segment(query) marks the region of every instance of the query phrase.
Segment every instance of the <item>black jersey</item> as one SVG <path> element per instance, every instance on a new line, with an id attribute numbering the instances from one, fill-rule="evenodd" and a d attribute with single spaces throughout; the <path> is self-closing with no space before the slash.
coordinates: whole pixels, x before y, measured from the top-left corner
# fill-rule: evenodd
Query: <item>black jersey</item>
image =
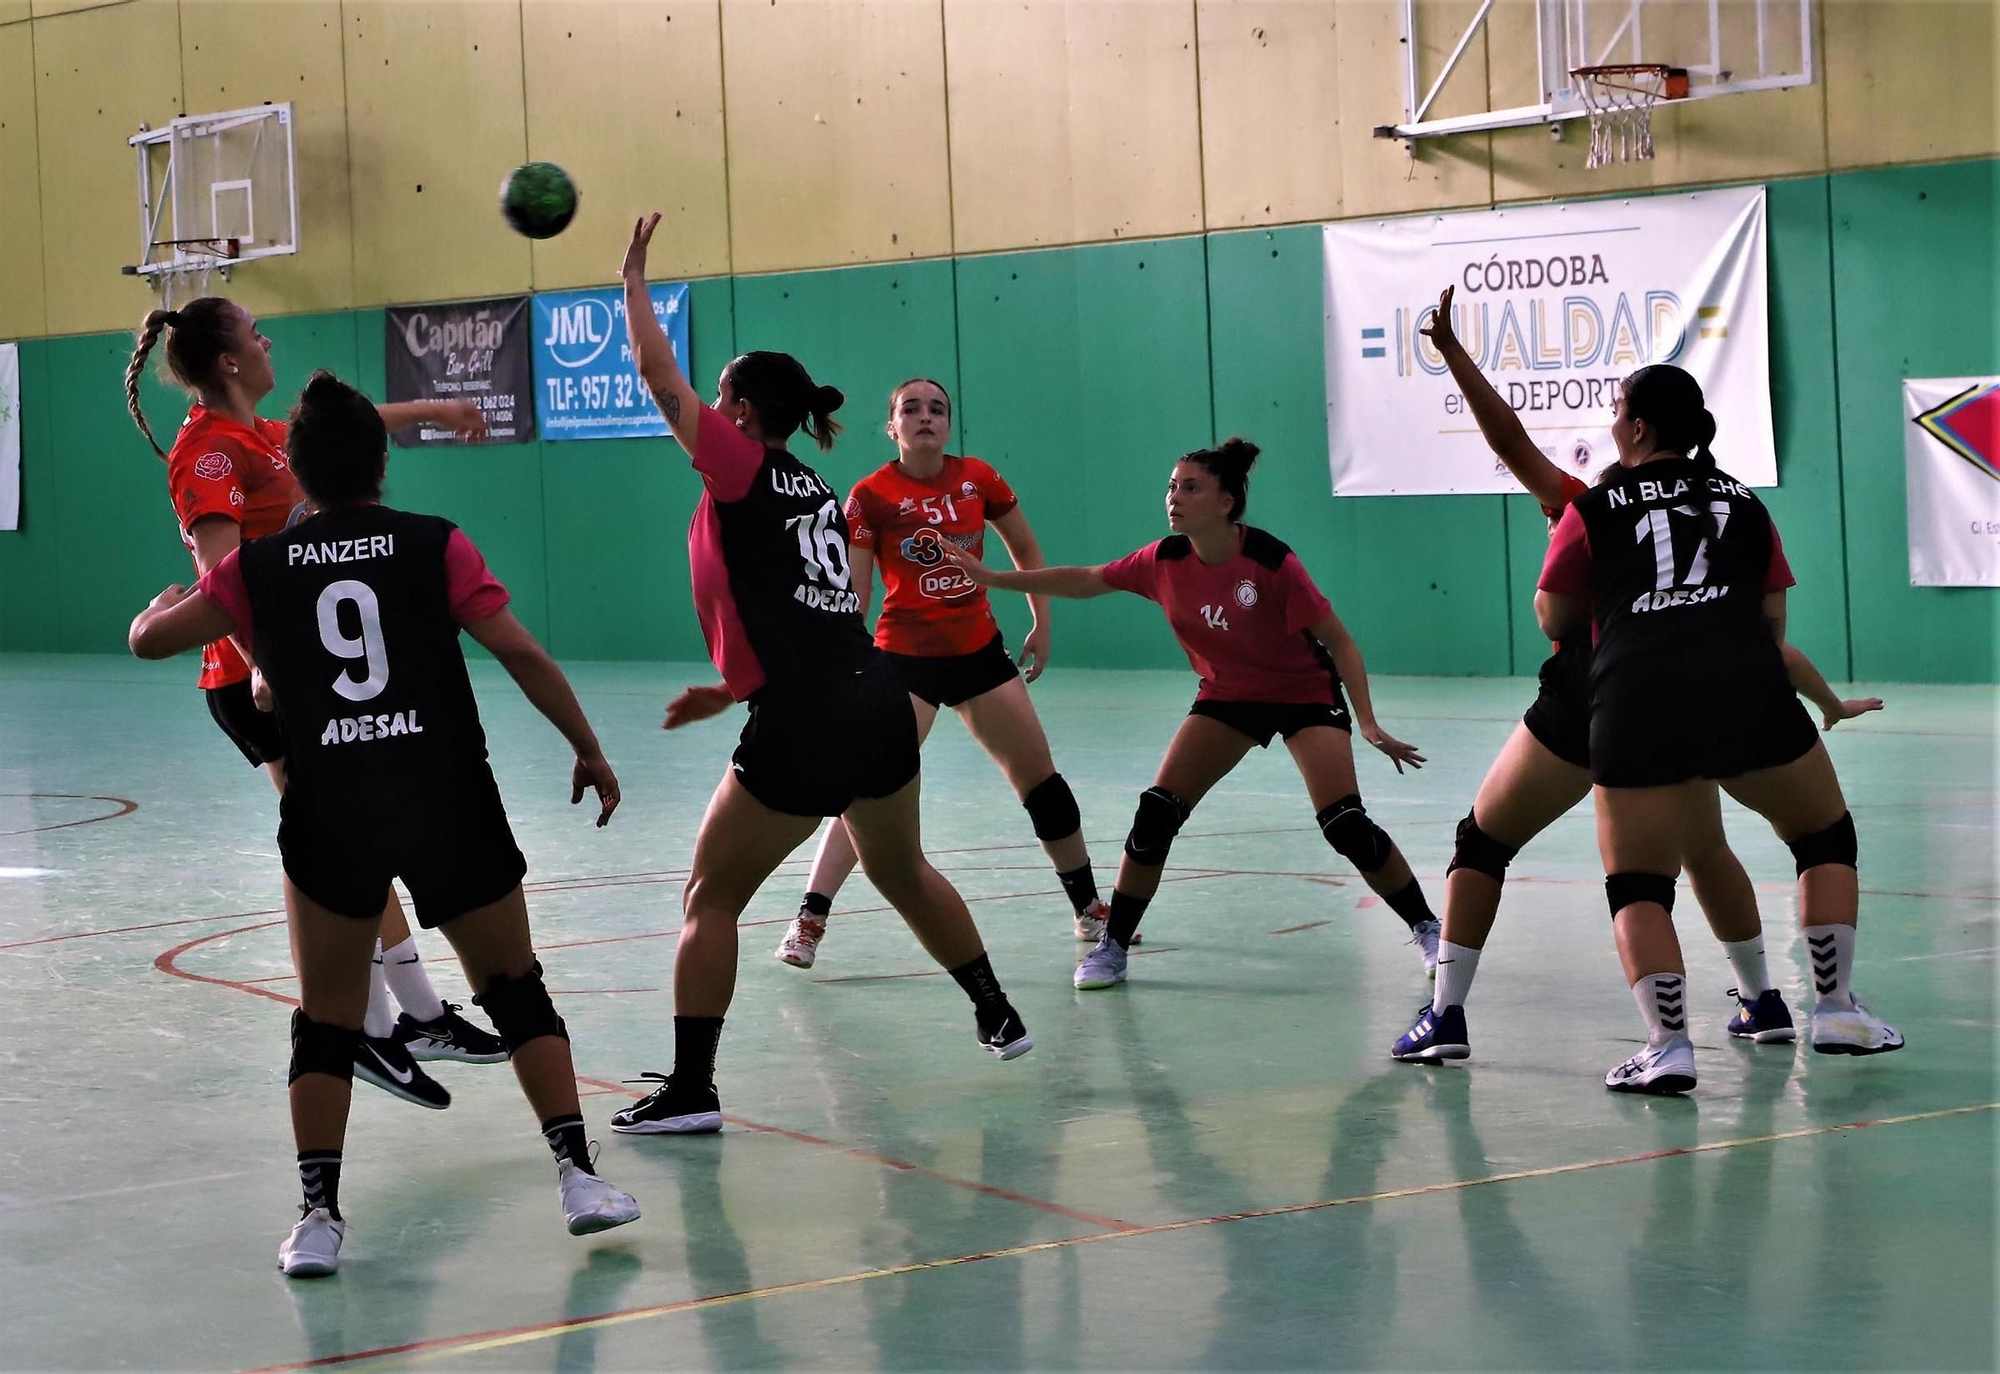
<path id="1" fill-rule="evenodd" d="M 455 526 L 443 519 L 373 505 L 314 514 L 282 532 L 243 544 L 237 557 L 250 607 L 253 652 L 281 707 L 289 775 L 286 796 L 370 793 L 418 796 L 440 785 L 490 780 L 484 736 L 450 608 L 446 550 Z"/>
<path id="2" fill-rule="evenodd" d="M 878 663 L 878 653 L 862 616 L 859 596 L 852 586 L 849 531 L 839 496 L 815 470 L 783 449 L 762 447 L 703 407 L 695 462 L 709 487 L 690 527 L 690 555 L 697 606 L 712 658 L 739 700 L 768 683 L 799 685 L 858 673 Z"/>

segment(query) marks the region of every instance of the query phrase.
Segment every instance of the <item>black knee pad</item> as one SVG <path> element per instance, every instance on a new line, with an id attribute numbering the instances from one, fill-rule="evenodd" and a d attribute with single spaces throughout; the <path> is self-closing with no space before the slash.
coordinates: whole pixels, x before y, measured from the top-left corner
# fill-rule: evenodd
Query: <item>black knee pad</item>
<path id="1" fill-rule="evenodd" d="M 1504 882 L 1508 866 L 1519 851 L 1516 847 L 1506 845 L 1483 832 L 1477 824 L 1475 814 L 1470 813 L 1458 823 L 1454 852 L 1447 869 L 1447 876 L 1456 869 L 1464 868 L 1490 876 L 1497 882 Z"/>
<path id="2" fill-rule="evenodd" d="M 1316 819 L 1328 843 L 1362 873 L 1378 871 L 1385 865 L 1393 849 L 1391 838 L 1367 815 L 1359 795 L 1350 794 L 1318 812 Z"/>
<path id="3" fill-rule="evenodd" d="M 1656 874 L 1627 872 L 1608 875 L 1605 880 L 1605 890 L 1610 913 L 1614 919 L 1625 907 L 1640 902 L 1659 903 L 1670 915 L 1674 907 L 1676 881 L 1673 876 Z"/>
<path id="4" fill-rule="evenodd" d="M 1137 863 L 1152 867 L 1163 866 L 1175 838 L 1193 809 L 1168 790 L 1155 786 L 1147 789 L 1140 797 L 1132 827 L 1125 844 L 1125 852 Z"/>
<path id="5" fill-rule="evenodd" d="M 532 1040 L 551 1035 L 568 1040 L 565 1022 L 556 1011 L 544 984 L 542 967 L 537 960 L 525 975 L 516 979 L 495 977 L 472 1001 L 484 1010 L 511 1054 Z"/>
<path id="6" fill-rule="evenodd" d="M 1789 847 L 1795 857 L 1797 873 L 1802 876 L 1809 868 L 1831 864 L 1858 867 L 1858 839 L 1851 812 L 1845 812 L 1839 820 L 1825 830 L 1790 843 Z"/>
<path id="7" fill-rule="evenodd" d="M 1053 841 L 1064 839 L 1078 832 L 1081 826 L 1080 811 L 1071 789 L 1060 773 L 1055 773 L 1033 788 L 1022 801 L 1038 840 Z"/>
<path id="8" fill-rule="evenodd" d="M 287 1082 L 294 1082 L 304 1073 L 321 1073 L 351 1082 L 354 1068 L 354 1056 L 361 1031 L 312 1020 L 300 1009 L 294 1011 L 291 1023 L 291 1057 Z"/>

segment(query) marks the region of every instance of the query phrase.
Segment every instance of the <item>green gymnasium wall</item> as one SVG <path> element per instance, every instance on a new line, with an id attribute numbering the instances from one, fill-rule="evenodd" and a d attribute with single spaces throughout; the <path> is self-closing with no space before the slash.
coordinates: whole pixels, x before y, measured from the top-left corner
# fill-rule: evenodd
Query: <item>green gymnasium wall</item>
<path id="1" fill-rule="evenodd" d="M 1237 431 L 1263 446 L 1249 514 L 1298 548 L 1380 673 L 1528 674 L 1545 652 L 1527 609 L 1547 530 L 1527 497 L 1331 498 L 1326 469 L 1318 229 L 1304 227 L 695 282 L 691 313 L 697 384 L 706 392 L 723 362 L 742 348 L 784 347 L 848 393 L 847 432 L 820 466 L 842 488 L 893 454 L 880 428 L 889 388 L 911 374 L 938 377 L 957 398 L 958 446 L 992 460 L 1015 485 L 1052 561 L 1104 562 L 1161 533 L 1164 473 L 1175 454 Z M 1910 588 L 1905 563 L 1901 378 L 1998 372 L 1995 191 L 2000 162 L 1989 160 L 1777 181 L 1769 184 L 1774 406 L 1781 488 L 1767 495 L 1801 584 L 1791 600 L 1792 636 L 1831 676 L 1876 681 L 1993 681 L 2000 600 L 1992 590 Z M 689 601 L 683 533 L 698 487 L 669 442 L 610 441 L 392 451 L 391 500 L 453 517 L 482 545 L 525 622 L 565 658 L 694 659 L 703 655 Z M 92 334 L 23 343 L 23 530 L 0 536 L 0 651 L 119 652 L 130 615 L 165 583 L 189 576 L 165 501 L 161 471 L 126 419 L 121 388 L 128 338 Z M 1182 661 L 1152 606 L 1119 596 L 1057 606 L 1055 662 L 1070 666 L 1174 666 Z M 379 394 L 383 370 L 380 310 L 268 320 L 283 397 L 315 366 L 331 367 Z M 181 413 L 177 395 L 148 381 L 146 407 L 164 436 Z M 1002 621 L 1015 639 L 1026 626 L 1020 598 L 1000 597 Z"/>

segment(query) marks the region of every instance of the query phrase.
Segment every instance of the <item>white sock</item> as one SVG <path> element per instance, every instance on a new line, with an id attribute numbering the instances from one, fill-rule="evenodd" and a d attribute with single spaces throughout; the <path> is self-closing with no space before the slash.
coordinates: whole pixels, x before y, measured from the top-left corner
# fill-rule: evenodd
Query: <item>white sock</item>
<path id="1" fill-rule="evenodd" d="M 1632 986 L 1632 991 L 1648 1027 L 1648 1045 L 1656 1048 L 1670 1040 L 1686 1036 L 1684 977 L 1679 974 L 1664 973 L 1640 977 Z"/>
<path id="2" fill-rule="evenodd" d="M 371 972 L 369 999 L 364 1019 L 363 1032 L 367 1037 L 376 1039 L 385 1038 L 392 1033 L 395 1023 L 394 1007 L 391 1002 L 385 976 L 380 942 L 377 940 Z"/>
<path id="3" fill-rule="evenodd" d="M 1817 1002 L 1842 1009 L 1851 1008 L 1853 1004 L 1851 983 L 1856 935 L 1855 926 L 1840 924 L 1810 925 L 1804 928 Z"/>
<path id="4" fill-rule="evenodd" d="M 1735 942 L 1724 942 L 1724 948 L 1738 981 L 1738 993 L 1741 998 L 1754 1001 L 1759 995 L 1773 987 L 1770 980 L 1763 937 L 1761 933 L 1751 939 Z"/>
<path id="5" fill-rule="evenodd" d="M 396 946 L 382 951 L 381 961 L 389 986 L 402 1010 L 419 1022 L 431 1022 L 444 1015 L 444 1005 L 428 976 L 412 935 Z"/>
<path id="6" fill-rule="evenodd" d="M 1440 1013 L 1452 1005 L 1463 1006 L 1477 971 L 1481 950 L 1441 940 L 1438 949 L 1437 974 L 1432 1011 Z"/>

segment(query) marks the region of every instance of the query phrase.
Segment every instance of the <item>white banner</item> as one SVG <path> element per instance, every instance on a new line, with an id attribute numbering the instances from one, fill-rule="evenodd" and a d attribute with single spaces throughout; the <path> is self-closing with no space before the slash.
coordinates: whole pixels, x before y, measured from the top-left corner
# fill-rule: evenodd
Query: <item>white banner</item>
<path id="1" fill-rule="evenodd" d="M 0 531 L 15 531 L 19 524 L 20 464 L 20 401 L 18 344 L 0 342 Z"/>
<path id="2" fill-rule="evenodd" d="M 1903 382 L 1909 568 L 1911 585 L 2000 587 L 2000 377 L 1907 380 Z"/>
<path id="3" fill-rule="evenodd" d="M 1421 334 L 1445 285 L 1455 286 L 1454 328 L 1470 354 L 1552 461 L 1587 481 L 1617 454 L 1609 430 L 1617 382 L 1647 362 L 1672 362 L 1696 376 L 1719 426 L 1714 449 L 1720 467 L 1754 487 L 1777 485 L 1769 385 L 1765 191 L 1751 188 L 1327 225 L 1323 230 L 1329 451 L 1336 495 L 1502 493 L 1520 490 L 1485 444 L 1439 354 Z"/>

